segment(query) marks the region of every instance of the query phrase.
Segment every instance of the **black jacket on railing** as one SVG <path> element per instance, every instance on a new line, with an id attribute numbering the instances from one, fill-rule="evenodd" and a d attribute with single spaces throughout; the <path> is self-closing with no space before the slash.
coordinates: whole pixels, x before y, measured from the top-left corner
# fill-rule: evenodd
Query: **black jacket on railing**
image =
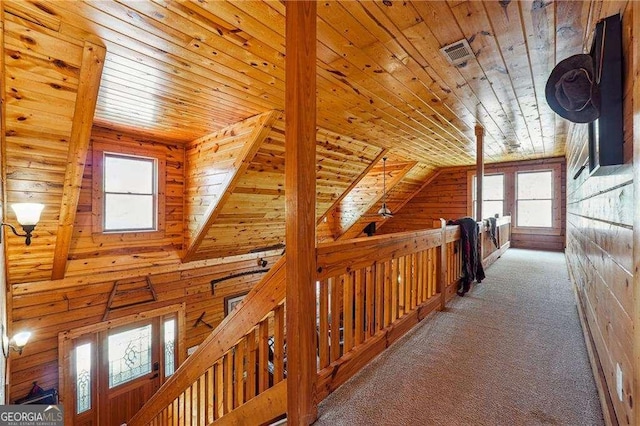
<path id="1" fill-rule="evenodd" d="M 479 227 L 477 223 L 473 218 L 468 217 L 464 217 L 457 220 L 449 221 L 448 225 L 459 225 L 461 232 L 462 268 L 462 276 L 458 288 L 457 294 L 461 296 L 468 292 L 472 281 L 475 280 L 479 283 L 485 278 L 480 251 L 479 234 Z"/>

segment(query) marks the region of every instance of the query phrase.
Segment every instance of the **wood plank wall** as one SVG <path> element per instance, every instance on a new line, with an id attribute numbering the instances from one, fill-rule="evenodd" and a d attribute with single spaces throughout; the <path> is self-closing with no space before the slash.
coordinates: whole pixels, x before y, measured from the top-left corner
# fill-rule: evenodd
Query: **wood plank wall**
<path id="1" fill-rule="evenodd" d="M 567 190 L 567 243 L 566 256 L 571 274 L 605 379 L 605 389 L 609 394 L 619 425 L 638 425 L 637 402 L 638 395 L 634 393 L 634 381 L 638 380 L 639 372 L 634 369 L 633 306 L 633 251 L 633 219 L 638 214 L 633 187 L 633 149 L 638 137 L 633 131 L 633 93 L 639 71 L 638 66 L 638 36 L 636 32 L 640 24 L 633 21 L 633 8 L 639 8 L 640 3 L 629 1 L 623 13 L 623 33 L 624 75 L 637 77 L 624 79 L 624 164 L 607 176 L 589 176 L 586 169 L 576 180 L 569 178 Z M 579 169 L 587 157 L 588 134 L 586 126 L 575 125 L 571 134 L 567 148 L 567 163 L 568 175 L 572 177 Z M 618 367 L 622 376 L 622 398 L 618 397 L 617 387 Z M 636 121 L 639 111 L 635 111 Z"/>
<path id="2" fill-rule="evenodd" d="M 12 356 L 10 386 L 10 400 L 26 395 L 35 379 L 42 388 L 58 387 L 58 332 L 100 322 L 105 312 L 109 296 L 115 282 L 139 281 L 149 276 L 159 301 L 112 312 L 110 318 L 177 303 L 186 302 L 187 347 L 198 344 L 212 331 L 203 324 L 192 327 L 202 312 L 207 323 L 215 327 L 224 317 L 224 297 L 248 291 L 265 274 L 259 273 L 243 276 L 218 283 L 213 295 L 209 281 L 238 273 L 269 269 L 281 255 L 281 250 L 181 264 L 179 254 L 183 239 L 183 224 L 184 148 L 163 141 L 147 139 L 95 127 L 92 136 L 92 143 L 110 147 L 116 152 L 136 150 L 147 155 L 156 154 L 165 157 L 165 233 L 158 239 L 95 238 L 92 234 L 92 150 L 88 155 L 66 276 L 64 280 L 15 283 L 12 287 L 12 313 L 15 329 L 30 329 L 33 333 L 32 340 L 21 356 Z M 266 268 L 259 267 L 258 262 L 263 257 L 268 263 Z"/>
<path id="3" fill-rule="evenodd" d="M 410 200 L 406 205 L 381 227 L 380 233 L 391 233 L 422 229 L 431 225 L 440 218 L 453 219 L 471 215 L 471 174 L 475 173 L 475 167 L 441 168 L 439 175 Z M 565 237 L 564 214 L 566 175 L 564 158 L 559 157 L 550 159 L 491 164 L 485 165 L 485 174 L 505 173 L 505 215 L 512 213 L 514 225 L 517 219 L 514 204 L 514 185 L 516 172 L 543 169 L 557 169 L 561 179 L 556 181 L 556 205 L 554 215 L 554 229 L 534 231 L 519 230 L 514 226 L 512 233 L 511 247 L 551 250 L 563 250 Z"/>
<path id="4" fill-rule="evenodd" d="M 0 173 L 0 192 L 2 200 L 6 200 L 4 181 L 6 181 L 5 171 L 6 169 L 4 164 L 6 160 L 5 149 L 5 109 L 6 101 L 5 82 L 4 78 L 0 78 L 0 130 L 0 162 L 1 166 Z M 6 267 L 5 247 L 0 243 L 0 323 L 6 330 L 7 324 L 7 309 L 8 311 L 7 298 Z M 0 71 L 5 74 L 4 43 L 4 9 L 0 7 Z M 1 363 L 0 368 L 0 404 L 6 404 L 6 391 L 5 386 L 7 375 L 7 363 Z M 3 203 L 3 207 L 0 211 L 0 221 L 4 222 L 5 215 L 6 203 Z M 4 235 L 4 230 L 0 228 L 0 235 Z M 3 239 L 5 245 L 7 239 Z"/>
<path id="5" fill-rule="evenodd" d="M 433 167 L 422 163 L 418 163 L 409 170 L 396 185 L 387 187 L 387 207 L 394 213 L 400 211 L 405 204 L 411 199 L 436 172 Z M 376 222 L 376 229 L 380 228 L 388 219 L 384 219 L 377 213 L 382 203 L 382 197 L 378 197 L 373 205 L 359 217 L 349 230 L 342 235 L 340 239 L 347 239 L 360 237 L 364 236 L 363 230 L 370 222 Z M 421 229 L 429 227 L 428 225 Z"/>

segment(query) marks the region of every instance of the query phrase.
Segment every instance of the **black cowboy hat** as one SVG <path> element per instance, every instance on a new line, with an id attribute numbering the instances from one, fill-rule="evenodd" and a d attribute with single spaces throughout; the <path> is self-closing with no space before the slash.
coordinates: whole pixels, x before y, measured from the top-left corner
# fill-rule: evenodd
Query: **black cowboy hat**
<path id="1" fill-rule="evenodd" d="M 565 59 L 558 63 L 551 73 L 546 85 L 545 93 L 548 104 L 557 114 L 575 123 L 588 123 L 597 119 L 600 115 L 600 92 L 594 73 L 594 67 L 592 57 L 586 54 L 577 54 Z"/>

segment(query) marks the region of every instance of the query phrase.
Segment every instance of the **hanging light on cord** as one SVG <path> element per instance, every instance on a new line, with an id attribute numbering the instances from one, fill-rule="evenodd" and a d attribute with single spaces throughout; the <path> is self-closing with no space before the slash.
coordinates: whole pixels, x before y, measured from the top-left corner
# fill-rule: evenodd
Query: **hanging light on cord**
<path id="1" fill-rule="evenodd" d="M 378 214 L 384 218 L 390 218 L 394 216 L 388 207 L 387 208 L 386 201 L 386 163 L 387 157 L 383 157 L 383 202 L 381 207 L 378 211 Z"/>

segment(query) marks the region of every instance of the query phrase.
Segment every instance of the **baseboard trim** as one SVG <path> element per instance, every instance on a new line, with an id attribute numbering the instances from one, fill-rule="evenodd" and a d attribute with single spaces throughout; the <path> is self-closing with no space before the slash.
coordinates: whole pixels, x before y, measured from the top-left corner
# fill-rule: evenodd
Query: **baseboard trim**
<path id="1" fill-rule="evenodd" d="M 586 347 L 601 405 L 605 424 L 608 426 L 619 426 L 619 424 L 606 382 L 606 378 L 595 345 L 588 322 L 584 313 L 584 308 L 570 268 L 568 268 L 576 300 L 576 305 L 579 316 L 584 339 Z"/>

